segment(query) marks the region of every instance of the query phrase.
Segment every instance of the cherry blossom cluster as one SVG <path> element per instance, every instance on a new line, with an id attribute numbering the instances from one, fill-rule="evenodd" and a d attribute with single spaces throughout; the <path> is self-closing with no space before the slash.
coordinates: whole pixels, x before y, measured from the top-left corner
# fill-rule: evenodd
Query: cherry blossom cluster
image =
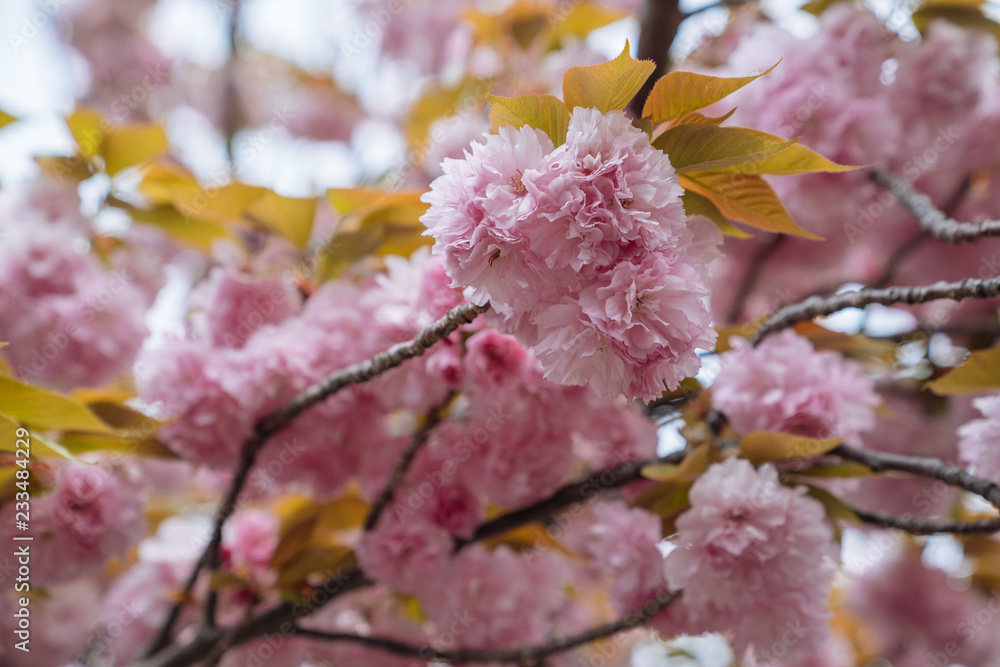
<path id="1" fill-rule="evenodd" d="M 565 144 L 556 148 L 546 134 L 530 128 L 503 128 L 483 144 L 473 143 L 464 160 L 444 160 L 444 175 L 435 180 L 424 200 L 432 205 L 423 220 L 455 286 L 468 288 L 468 295 L 475 303 L 491 303 L 487 321 L 534 351 L 551 380 L 566 384 L 588 384 L 602 395 L 655 398 L 701 368 L 696 349 L 710 347 L 715 341 L 707 305 L 706 266 L 721 238 L 714 224 L 687 221 L 680 198 L 681 188 L 667 156 L 650 145 L 648 136 L 633 126 L 623 112 L 607 113 L 578 107 L 573 111 Z"/>

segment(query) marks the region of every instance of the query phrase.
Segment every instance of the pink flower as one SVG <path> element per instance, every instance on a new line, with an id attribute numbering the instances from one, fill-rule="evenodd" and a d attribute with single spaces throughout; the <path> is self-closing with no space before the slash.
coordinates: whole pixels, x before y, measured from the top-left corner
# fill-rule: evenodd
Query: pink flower
<path id="1" fill-rule="evenodd" d="M 447 532 L 438 526 L 425 521 L 410 519 L 399 521 L 387 511 L 377 527 L 362 538 L 357 551 L 360 565 L 368 576 L 400 593 L 415 594 L 430 590 L 431 583 L 449 561 L 453 543 Z"/>
<path id="2" fill-rule="evenodd" d="M 253 333 L 263 325 L 280 323 L 299 309 L 300 297 L 293 285 L 279 277 L 267 279 L 257 279 L 216 267 L 206 282 L 201 284 L 192 297 L 192 301 L 200 310 L 208 340 L 216 347 L 241 347 Z"/>
<path id="3" fill-rule="evenodd" d="M 65 390 L 83 386 L 98 386 L 127 370 L 147 333 L 143 320 L 148 302 L 135 274 L 126 267 L 113 271 L 106 270 L 97 257 L 87 252 L 90 242 L 88 225 L 79 212 L 80 201 L 74 193 L 42 181 L 27 191 L 0 199 L 0 340 L 10 343 L 2 352 L 19 378 L 32 382 L 48 384 Z"/>
<path id="4" fill-rule="evenodd" d="M 697 374 L 701 364 L 696 348 L 711 348 L 717 336 L 710 326 L 711 318 L 705 304 L 708 292 L 696 271 L 686 262 L 672 262 L 663 254 L 650 255 L 639 265 L 624 261 L 582 290 L 577 299 L 567 297 L 538 315 L 540 339 L 536 347 L 538 358 L 547 369 L 546 377 L 565 384 L 581 384 L 587 381 L 599 394 L 612 396 L 621 394 L 649 399 L 661 396 L 667 387 L 675 389 L 684 378 Z"/>
<path id="5" fill-rule="evenodd" d="M 260 575 L 267 570 L 278 542 L 279 519 L 275 514 L 261 510 L 251 509 L 237 513 L 226 525 L 222 545 L 225 555 L 230 566 L 236 568 L 248 568 Z"/>
<path id="6" fill-rule="evenodd" d="M 733 632 L 733 644 L 740 652 L 749 647 L 766 652 L 792 626 L 801 640 L 789 650 L 789 655 L 805 655 L 819 647 L 826 637 L 827 601 L 833 570 L 823 558 L 831 553 L 833 534 L 820 503 L 805 496 L 804 489 L 790 489 L 779 484 L 776 470 L 770 467 L 756 470 L 744 459 L 732 458 L 710 467 L 690 490 L 690 508 L 677 520 L 677 548 L 666 556 L 666 573 L 671 587 L 684 590 L 676 611 L 668 608 L 668 615 L 686 617 L 692 634 L 706 631 Z"/>
<path id="7" fill-rule="evenodd" d="M 870 631 L 883 651 L 898 651 L 901 664 L 917 666 L 927 664 L 931 655 L 945 654 L 948 664 L 993 665 L 1000 656 L 1000 643 L 995 632 L 995 603 L 973 589 L 961 591 L 944 571 L 922 565 L 919 549 L 906 548 L 884 555 L 873 568 L 852 583 L 847 602 L 851 609 Z"/>
<path id="8" fill-rule="evenodd" d="M 56 471 L 54 489 L 34 499 L 31 506 L 31 528 L 34 535 L 32 581 L 42 586 L 69 581 L 103 567 L 109 558 L 120 556 L 142 536 L 145 524 L 137 489 L 119 479 L 117 475 L 105 467 L 66 461 Z M 14 505 L 10 503 L 4 507 L 5 521 L 0 529 L 9 538 L 14 523 L 13 516 Z"/>
<path id="9" fill-rule="evenodd" d="M 643 510 L 629 507 L 625 501 L 596 501 L 587 510 L 560 539 L 570 549 L 588 559 L 591 566 L 605 576 L 610 576 L 610 597 L 620 615 L 638 610 L 645 601 L 652 598 L 664 585 L 663 558 L 657 546 L 661 538 L 661 521 L 657 516 Z"/>
<path id="10" fill-rule="evenodd" d="M 456 646 L 472 648 L 510 648 L 540 643 L 551 635 L 556 613 L 564 601 L 562 589 L 566 568 L 554 555 L 542 554 L 528 559 L 503 546 L 491 552 L 477 544 L 460 551 L 449 567 L 442 571 L 432 593 L 421 597 L 421 602 L 441 639 L 453 639 Z"/>
<path id="11" fill-rule="evenodd" d="M 432 205 L 422 219 L 436 240 L 434 252 L 445 257 L 445 268 L 456 285 L 466 286 L 473 301 L 492 304 L 486 321 L 535 351 L 549 378 L 564 384 L 590 384 L 600 395 L 654 398 L 697 371 L 701 363 L 694 349 L 714 344 L 707 306 L 706 265 L 722 238 L 712 224 L 686 226 L 680 186 L 667 156 L 650 145 L 648 136 L 634 127 L 622 112 L 602 114 L 592 109 L 576 108 L 571 117 L 566 144 L 554 149 L 548 137 L 536 130 L 503 128 L 483 144 L 473 144 L 464 161 L 447 160 L 424 200 Z"/>
<path id="12" fill-rule="evenodd" d="M 972 473 L 1000 483 L 1000 393 L 976 398 L 972 405 L 981 412 L 984 418 L 970 421 L 958 429 L 959 441 L 958 447 L 961 462 L 970 467 Z"/>
<path id="13" fill-rule="evenodd" d="M 741 435 L 763 430 L 780 431 L 808 437 L 821 438 L 840 437 L 856 443 L 861 432 L 869 430 L 875 426 L 874 409 L 880 402 L 872 380 L 865 375 L 860 365 L 830 351 L 816 352 L 808 340 L 790 329 L 767 338 L 755 348 L 742 339 L 734 340 L 732 349 L 721 356 L 722 369 L 712 388 L 713 403 Z"/>
<path id="14" fill-rule="evenodd" d="M 76 665 L 74 658 L 81 654 L 81 649 L 88 648 L 94 643 L 95 635 L 93 626 L 95 615 L 101 604 L 101 591 L 96 582 L 89 579 L 82 579 L 50 588 L 42 595 L 31 596 L 29 607 L 20 607 L 19 600 L 23 592 L 8 597 L 14 590 L 13 582 L 0 596 L 0 630 L 7 639 L 0 646 L 0 663 L 6 667 L 36 667 L 40 665 Z M 27 608 L 30 624 L 26 653 L 14 645 L 22 640 L 14 633 L 19 627 L 19 619 L 14 617 L 14 612 Z"/>

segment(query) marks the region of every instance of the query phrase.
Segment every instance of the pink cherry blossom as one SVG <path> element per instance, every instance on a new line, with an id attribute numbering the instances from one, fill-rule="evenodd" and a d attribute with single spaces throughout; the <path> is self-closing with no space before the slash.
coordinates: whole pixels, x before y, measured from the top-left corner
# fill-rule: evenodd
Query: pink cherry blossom
<path id="1" fill-rule="evenodd" d="M 972 405 L 982 413 L 983 418 L 970 421 L 958 429 L 959 442 L 958 446 L 960 459 L 975 474 L 1000 483 L 1000 420 L 1000 393 L 975 398 Z"/>
<path id="2" fill-rule="evenodd" d="M 724 414 L 735 429 L 742 434 L 764 430 L 781 431 L 813 438 L 841 437 L 857 444 L 861 433 L 875 427 L 874 409 L 880 402 L 872 380 L 865 375 L 861 366 L 832 351 L 816 351 L 808 340 L 790 329 L 767 338 L 755 348 L 742 339 L 732 339 L 733 348 L 721 356 L 722 368 L 712 388 L 713 405 Z"/>
<path id="3" fill-rule="evenodd" d="M 652 598 L 665 584 L 663 557 L 656 545 L 661 540 L 661 520 L 656 516 L 639 508 L 629 508 L 624 501 L 595 501 L 560 539 L 566 547 L 588 559 L 592 567 L 603 576 L 610 576 L 610 594 L 612 602 L 620 614 L 626 614 L 640 608 L 645 601 Z"/>
<path id="4" fill-rule="evenodd" d="M 32 553 L 32 582 L 41 586 L 70 581 L 82 575 L 100 570 L 110 558 L 120 556 L 141 537 L 145 524 L 137 488 L 122 480 L 113 470 L 103 466 L 64 461 L 56 470 L 54 489 L 33 499 L 31 506 L 31 527 L 34 534 Z M 8 539 L 14 525 L 14 504 L 4 505 L 4 522 L 0 528 Z"/>
<path id="5" fill-rule="evenodd" d="M 358 559 L 366 574 L 378 582 L 404 594 L 411 594 L 429 591 L 434 577 L 438 576 L 449 561 L 453 543 L 446 531 L 428 522 L 413 520 L 399 520 L 387 514 L 374 530 L 365 534 L 358 547 Z"/>
<path id="6" fill-rule="evenodd" d="M 818 648 L 826 636 L 827 602 L 833 571 L 824 558 L 831 554 L 833 533 L 820 503 L 805 496 L 804 489 L 791 489 L 780 485 L 775 468 L 754 469 L 745 459 L 732 458 L 710 467 L 690 489 L 690 507 L 677 521 L 678 536 L 675 549 L 667 555 L 665 563 L 669 584 L 684 591 L 675 611 L 669 608 L 662 622 L 668 626 L 685 617 L 687 626 L 670 628 L 695 633 L 706 631 L 730 632 L 737 651 L 767 652 L 789 629 L 794 627 L 798 641 L 788 649 L 788 655 L 804 655 Z"/>
<path id="7" fill-rule="evenodd" d="M 686 227 L 679 185 L 668 157 L 650 145 L 648 136 L 631 125 L 624 113 L 576 108 L 571 117 L 566 143 L 555 149 L 546 135 L 528 128 L 503 128 L 483 144 L 473 144 L 464 161 L 445 160 L 444 175 L 433 182 L 424 200 L 432 205 L 422 219 L 436 240 L 434 252 L 443 256 L 448 275 L 478 303 L 491 302 L 486 321 L 535 351 L 549 379 L 566 384 L 588 384 L 601 395 L 654 398 L 700 368 L 696 348 L 712 346 L 715 339 L 707 307 L 706 266 L 721 238 L 712 224 Z"/>
<path id="8" fill-rule="evenodd" d="M 241 347 L 252 334 L 263 325 L 279 323 L 297 311 L 299 307 L 300 298 L 293 285 L 281 278 L 259 279 L 216 268 L 192 297 L 192 304 L 199 309 L 207 338 L 216 347 Z"/>

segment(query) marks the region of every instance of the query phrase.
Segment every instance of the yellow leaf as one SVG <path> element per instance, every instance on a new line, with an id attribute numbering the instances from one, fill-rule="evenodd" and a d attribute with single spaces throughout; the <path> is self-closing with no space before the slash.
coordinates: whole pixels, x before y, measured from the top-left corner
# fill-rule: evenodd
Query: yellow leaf
<path id="1" fill-rule="evenodd" d="M 386 194 L 382 191 L 368 188 L 328 190 L 327 197 L 332 207 L 347 216 L 338 226 L 336 234 L 322 250 L 320 258 L 319 278 L 324 281 L 335 277 L 353 263 L 370 255 L 384 256 L 389 254 L 410 255 L 417 247 L 433 244 L 433 239 L 423 235 L 425 228 L 419 220 L 429 206 L 419 200 L 424 191 L 410 190 Z"/>
<path id="2" fill-rule="evenodd" d="M 606 114 L 610 110 L 624 109 L 656 68 L 652 61 L 637 61 L 630 56 L 628 42 L 625 47 L 620 55 L 612 61 L 594 65 L 573 67 L 566 72 L 563 82 L 563 97 L 567 108 L 572 109 L 578 107 L 595 108 Z"/>
<path id="3" fill-rule="evenodd" d="M 357 562 L 353 551 L 347 547 L 336 546 L 332 547 L 309 548 L 300 551 L 278 571 L 278 585 L 283 588 L 293 588 L 303 583 L 311 573 L 327 573 L 341 571 L 354 566 Z"/>
<path id="4" fill-rule="evenodd" d="M 154 124 L 130 124 L 111 129 L 107 134 L 102 152 L 105 158 L 108 175 L 114 175 L 120 171 L 146 161 L 167 151 L 169 147 L 166 135 L 162 127 Z"/>
<path id="5" fill-rule="evenodd" d="M 81 107 L 76 109 L 66 120 L 72 135 L 77 143 L 79 154 L 86 160 L 90 160 L 103 153 L 105 138 L 105 131 L 110 128 L 110 122 L 103 119 L 98 111 Z"/>
<path id="6" fill-rule="evenodd" d="M 8 378 L 0 378 L 0 412 L 15 420 L 34 428 L 45 430 L 73 430 L 97 433 L 113 434 L 114 430 L 103 422 L 83 405 L 64 396 Z"/>
<path id="7" fill-rule="evenodd" d="M 702 215 L 709 218 L 717 225 L 724 235 L 745 239 L 753 236 L 737 228 L 728 222 L 716 206 L 708 199 L 692 191 L 686 191 L 682 196 L 682 201 L 686 215 Z"/>
<path id="8" fill-rule="evenodd" d="M 718 171 L 787 176 L 821 172 L 830 173 L 836 173 L 856 170 L 863 167 L 837 164 L 799 143 L 792 143 L 781 151 L 763 157 L 749 163 L 720 168 Z M 745 132 L 766 140 L 783 141 L 780 137 L 746 128 L 740 128 Z"/>
<path id="9" fill-rule="evenodd" d="M 157 206 L 151 209 L 140 208 L 121 201 L 109 196 L 108 204 L 129 214 L 135 221 L 154 225 L 176 240 L 205 251 L 210 251 L 215 241 L 221 239 L 235 239 L 235 233 L 222 223 L 189 217 L 171 205 Z"/>
<path id="10" fill-rule="evenodd" d="M 578 558 L 578 555 L 559 542 L 545 526 L 538 522 L 531 522 L 511 529 L 499 535 L 482 540 L 481 544 L 486 548 L 491 551 L 502 545 L 509 547 L 514 551 L 519 552 L 538 550 L 548 550 L 553 549 L 568 557 Z"/>
<path id="11" fill-rule="evenodd" d="M 264 195 L 245 210 L 244 215 L 247 219 L 283 236 L 300 248 L 305 247 L 310 237 L 315 216 L 317 202 L 316 198 L 292 198 L 282 196 L 268 190 Z"/>
<path id="12" fill-rule="evenodd" d="M 450 88 L 429 87 L 410 108 L 405 128 L 408 144 L 415 149 L 425 148 L 425 142 L 434 141 L 434 137 L 428 138 L 428 132 L 431 124 L 437 119 L 454 115 L 459 107 L 465 112 L 478 114 L 482 106 L 481 97 L 486 87 L 486 83 L 470 79 Z M 417 150 L 418 155 L 426 150 Z M 475 102 L 470 105 L 470 100 Z"/>
<path id="13" fill-rule="evenodd" d="M 90 178 L 94 172 L 92 166 L 89 162 L 77 157 L 45 156 L 36 156 L 34 159 L 46 176 L 59 180 L 67 179 L 72 181 L 81 182 Z"/>
<path id="14" fill-rule="evenodd" d="M 935 19 L 943 19 L 961 27 L 985 30 L 1000 40 L 1000 24 L 985 15 L 980 7 L 976 3 L 956 2 L 947 2 L 940 0 L 935 0 L 927 3 L 919 9 L 913 12 L 911 17 L 914 24 L 921 33 L 925 34 L 931 22 Z"/>
<path id="15" fill-rule="evenodd" d="M 891 360 L 894 356 L 897 345 L 887 340 L 871 338 L 862 334 L 847 334 L 830 330 L 813 321 L 805 321 L 792 326 L 796 333 L 807 338 L 817 350 L 830 350 L 861 359 L 873 357 Z"/>
<path id="16" fill-rule="evenodd" d="M 856 524 L 861 524 L 862 522 L 858 516 L 845 503 L 825 489 L 806 484 L 807 494 L 821 503 L 826 511 L 827 516 L 832 519 L 841 519 Z"/>
<path id="17" fill-rule="evenodd" d="M 822 240 L 822 238 L 803 230 L 792 219 L 770 186 L 762 177 L 755 175 L 733 174 L 722 172 L 700 172 L 696 174 L 680 175 L 680 183 L 686 190 L 690 190 L 707 198 L 728 218 L 768 232 L 791 234 L 814 240 Z"/>
<path id="18" fill-rule="evenodd" d="M 678 174 L 719 170 L 729 167 L 742 166 L 774 154 L 790 146 L 797 140 L 787 141 L 777 138 L 746 131 L 742 128 L 697 124 L 687 124 L 673 127 L 660 134 L 653 142 L 654 146 L 666 153 Z"/>
<path id="19" fill-rule="evenodd" d="M 557 43 L 568 37 L 577 37 L 582 38 L 597 29 L 629 16 L 628 12 L 606 8 L 599 3 L 578 0 L 570 4 L 571 8 L 563 20 L 557 22 L 552 31 L 550 36 L 553 42 Z M 559 12 L 563 11 L 554 8 L 549 11 Z"/>
<path id="20" fill-rule="evenodd" d="M 679 465 L 663 464 L 652 464 L 643 468 L 641 474 L 648 479 L 664 482 L 678 482 L 685 483 L 692 482 L 707 469 L 710 464 L 718 460 L 718 452 L 712 448 L 710 444 L 706 443 L 700 445 L 687 455 Z"/>
<path id="21" fill-rule="evenodd" d="M 654 125 L 673 119 L 713 104 L 758 78 L 772 71 L 777 64 L 759 74 L 735 78 L 725 78 L 684 71 L 676 71 L 666 74 L 657 81 L 645 103 L 642 115 L 651 118 Z"/>
<path id="22" fill-rule="evenodd" d="M 526 124 L 530 127 L 545 132 L 556 147 L 564 143 L 569 121 L 569 113 L 562 101 L 552 95 L 523 95 L 515 97 L 498 97 L 487 94 L 487 99 L 492 104 L 489 115 L 492 130 L 496 132 L 500 127 L 509 126 L 519 128 Z"/>
<path id="23" fill-rule="evenodd" d="M 175 192 L 186 189 L 195 190 L 200 189 L 197 179 L 193 174 L 181 165 L 171 160 L 158 160 L 144 165 L 141 169 L 143 176 L 138 188 L 143 195 L 150 203 L 159 205 L 171 203 Z"/>
<path id="24" fill-rule="evenodd" d="M 1000 388 L 1000 345 L 992 348 L 971 352 L 959 367 L 952 370 L 942 377 L 927 383 L 925 388 L 940 396 L 982 393 Z"/>
<path id="25" fill-rule="evenodd" d="M 1 128 L 17 120 L 17 118 L 1 110 L 0 111 L 0 128 Z"/>
<path id="26" fill-rule="evenodd" d="M 749 460 L 756 465 L 772 461 L 783 461 L 793 459 L 807 458 L 827 453 L 839 445 L 844 440 L 840 438 L 823 439 L 792 435 L 787 433 L 772 431 L 761 431 L 749 434 L 741 439 L 739 447 L 741 456 Z"/>
<path id="27" fill-rule="evenodd" d="M 134 455 L 174 459 L 178 456 L 164 444 L 151 435 L 134 435 L 128 432 L 114 435 L 76 432 L 65 432 L 60 439 L 66 450 L 75 454 L 80 454 L 92 451 L 114 451 Z"/>
<path id="28" fill-rule="evenodd" d="M 0 414 L 0 451 L 14 452 L 20 449 L 29 453 L 29 457 L 42 456 L 53 456 L 70 459 L 74 458 L 71 453 L 62 446 L 49 440 L 37 432 L 29 432 L 27 437 L 18 437 L 18 431 L 22 428 L 20 424 L 6 415 Z M 18 446 L 18 440 L 26 441 L 28 445 L 27 449 Z"/>
<path id="29" fill-rule="evenodd" d="M 810 477 L 837 477 L 835 478 L 870 476 L 874 474 L 871 469 L 862 464 L 851 461 L 844 461 L 834 465 L 816 465 L 802 471 L 793 474 Z"/>
<path id="30" fill-rule="evenodd" d="M 708 125 L 713 125 L 717 126 L 729 118 L 737 110 L 734 108 L 722 116 L 716 117 L 710 117 L 696 111 L 690 112 L 672 120 L 668 123 L 667 127 L 674 127 L 685 124 Z"/>

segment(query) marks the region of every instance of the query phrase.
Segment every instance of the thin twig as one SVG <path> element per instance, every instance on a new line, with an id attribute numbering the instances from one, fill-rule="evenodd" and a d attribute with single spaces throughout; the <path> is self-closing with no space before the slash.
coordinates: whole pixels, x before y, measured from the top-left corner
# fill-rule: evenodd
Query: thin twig
<path id="1" fill-rule="evenodd" d="M 679 6 L 678 0 L 645 0 L 640 21 L 640 31 L 636 54 L 640 60 L 652 60 L 656 66 L 653 72 L 630 103 L 629 108 L 637 117 L 641 117 L 644 104 L 656 81 L 670 70 L 669 51 L 681 23 L 685 17 Z"/>
<path id="2" fill-rule="evenodd" d="M 428 412 L 422 425 L 414 434 L 410 443 L 396 463 L 385 486 L 373 503 L 366 518 L 364 525 L 364 531 L 370 531 L 375 527 L 381 515 L 395 493 L 416 455 L 427 441 L 431 432 L 441 421 L 449 405 L 456 395 L 452 390 L 443 401 Z"/>
<path id="3" fill-rule="evenodd" d="M 912 287 L 895 287 L 880 289 L 863 289 L 825 297 L 813 296 L 779 310 L 765 321 L 749 339 L 754 346 L 769 334 L 786 328 L 798 322 L 809 320 L 815 317 L 828 315 L 846 308 L 860 308 L 872 304 L 892 305 L 901 304 L 910 305 L 943 299 L 962 300 L 968 298 L 986 299 L 1000 295 L 1000 277 L 983 280 L 970 278 L 956 282 L 938 282 L 931 285 Z"/>
<path id="4" fill-rule="evenodd" d="M 415 656 L 422 659 L 451 663 L 502 663 L 537 664 L 537 660 L 593 642 L 639 626 L 657 615 L 680 596 L 679 591 L 663 591 L 656 597 L 646 601 L 640 609 L 623 618 L 572 636 L 550 641 L 536 646 L 513 649 L 501 649 L 479 650 L 472 649 L 440 650 L 427 646 L 411 645 L 388 638 L 355 635 L 346 633 L 333 633 L 296 627 L 296 632 L 303 636 L 329 641 L 345 641 L 361 644 L 403 656 Z"/>
<path id="5" fill-rule="evenodd" d="M 681 451 L 656 459 L 630 462 L 594 473 L 582 481 L 564 486 L 548 497 L 532 505 L 497 517 L 480 525 L 471 539 L 456 541 L 456 551 L 468 544 L 493 537 L 525 524 L 545 518 L 560 510 L 604 492 L 642 479 L 641 470 L 648 465 L 659 463 L 679 464 L 689 452 Z"/>
<path id="6" fill-rule="evenodd" d="M 345 387 L 366 382 L 412 358 L 416 357 L 463 325 L 469 323 L 488 309 L 489 305 L 466 304 L 455 308 L 409 341 L 397 344 L 365 361 L 334 372 L 300 394 L 288 404 L 263 418 L 257 425 L 253 436 L 244 444 L 240 464 L 214 519 L 212 537 L 185 583 L 183 591 L 146 655 L 151 656 L 169 644 L 173 628 L 182 607 L 188 600 L 202 568 L 217 569 L 224 525 L 235 510 L 238 499 L 259 451 L 271 436 L 285 427 L 308 409 L 328 398 Z M 206 598 L 205 616 L 210 625 L 214 619 L 214 612 L 217 598 L 213 591 Z"/>
<path id="7" fill-rule="evenodd" d="M 742 280 L 739 284 L 732 303 L 727 314 L 727 322 L 733 324 L 737 323 L 748 298 L 756 286 L 768 260 L 786 237 L 782 235 L 770 239 L 757 249 L 750 261 Z"/>
<path id="8" fill-rule="evenodd" d="M 884 169 L 876 168 L 871 171 L 871 179 L 876 183 L 890 190 L 904 208 L 914 215 L 923 230 L 935 238 L 950 243 L 973 242 L 985 237 L 1000 236 L 1000 220 L 987 220 L 977 223 L 958 222 L 935 207 L 929 196 L 915 190 L 911 184 L 902 178 Z"/>

